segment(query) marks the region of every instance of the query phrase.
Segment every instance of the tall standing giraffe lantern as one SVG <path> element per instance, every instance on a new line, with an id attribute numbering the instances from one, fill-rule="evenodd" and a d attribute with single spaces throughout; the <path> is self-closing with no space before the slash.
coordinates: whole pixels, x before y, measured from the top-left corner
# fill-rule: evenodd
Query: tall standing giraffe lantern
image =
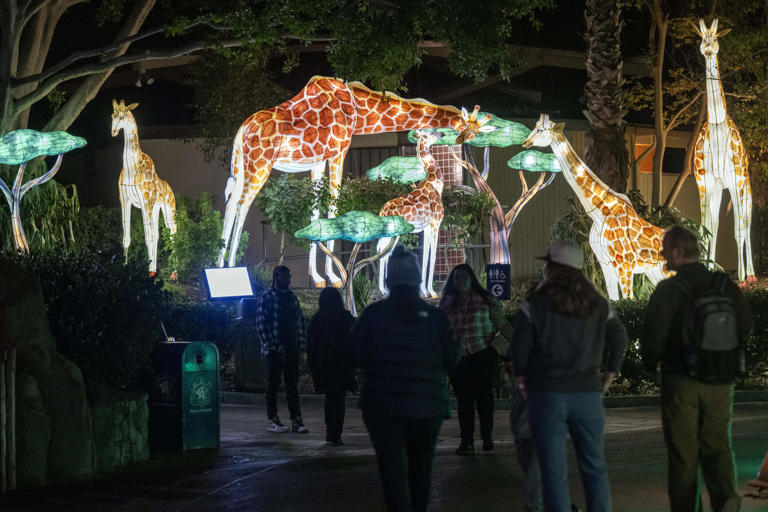
<path id="1" fill-rule="evenodd" d="M 619 300 L 619 289 L 624 298 L 633 298 L 633 274 L 645 274 L 654 285 L 671 274 L 665 269 L 665 262 L 660 253 L 663 235 L 662 229 L 647 222 L 639 216 L 626 196 L 612 190 L 595 175 L 577 155 L 563 133 L 564 123 L 551 123 L 548 115 L 542 114 L 537 124 L 522 144 L 525 149 L 534 146 L 551 147 L 564 177 L 592 221 L 589 236 L 589 243 L 601 267 L 610 300 Z"/>
<path id="2" fill-rule="evenodd" d="M 228 252 L 227 265 L 235 265 L 237 246 L 249 208 L 266 181 L 273 168 L 286 172 L 311 171 L 312 180 L 321 180 L 327 163 L 329 171 L 329 185 L 332 198 L 337 198 L 341 180 L 344 160 L 353 136 L 425 128 L 451 127 L 459 131 L 458 143 L 472 139 L 481 126 L 477 119 L 478 106 L 472 114 L 452 106 L 439 106 L 422 99 L 405 99 L 391 93 L 375 92 L 359 82 L 349 82 L 327 77 L 313 77 L 295 97 L 279 105 L 253 114 L 241 125 L 234 139 L 230 173 L 225 190 L 226 208 L 222 237 L 224 245 L 218 261 L 218 266 L 223 266 Z M 309 258 L 309 272 L 316 286 L 323 287 L 326 281 L 316 270 L 316 245 L 312 243 Z M 325 272 L 330 285 L 340 287 L 342 281 L 334 272 L 332 259 L 327 258 Z M 329 212 L 329 217 L 336 217 L 333 205 Z M 320 211 L 314 210 L 312 219 L 317 220 Z M 333 251 L 333 242 L 329 242 L 328 249 Z"/>
<path id="3" fill-rule="evenodd" d="M 717 33 L 718 20 L 716 18 L 709 29 L 703 20 L 699 20 L 699 27 L 693 26 L 702 39 L 700 49 L 706 60 L 706 85 L 707 119 L 699 132 L 694 152 L 694 172 L 699 194 L 702 226 L 711 233 L 708 248 L 709 259 L 715 260 L 722 190 L 728 189 L 733 206 L 734 230 L 738 255 L 738 276 L 741 287 L 757 281 L 753 267 L 750 233 L 752 210 L 751 186 L 748 171 L 748 156 L 738 129 L 727 114 L 725 98 L 720 77 L 717 54 L 719 50 L 718 37 L 726 34 L 729 29 Z"/>
<path id="4" fill-rule="evenodd" d="M 113 99 L 113 108 L 111 134 L 114 138 L 122 130 L 124 135 L 123 166 L 119 179 L 119 193 L 122 210 L 123 238 L 123 247 L 126 252 L 131 242 L 131 208 L 134 206 L 140 209 L 144 227 L 145 241 L 148 252 L 150 274 L 155 275 L 157 264 L 157 246 L 159 235 L 159 214 L 162 210 L 165 223 L 172 233 L 176 233 L 175 212 L 175 199 L 171 186 L 157 175 L 154 163 L 149 155 L 141 151 L 135 119 L 131 111 L 138 107 L 138 102 L 126 105 L 122 99 L 119 104 Z"/>

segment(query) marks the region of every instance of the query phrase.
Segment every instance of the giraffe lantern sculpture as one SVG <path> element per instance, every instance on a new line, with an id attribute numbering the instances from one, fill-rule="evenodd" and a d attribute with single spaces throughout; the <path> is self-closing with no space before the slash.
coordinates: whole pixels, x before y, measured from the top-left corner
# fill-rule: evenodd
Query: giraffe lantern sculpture
<path id="1" fill-rule="evenodd" d="M 702 38 L 700 49 L 706 60 L 706 83 L 707 119 L 699 133 L 694 152 L 694 174 L 699 192 L 702 226 L 711 233 L 708 248 L 709 259 L 715 260 L 716 256 L 716 247 L 722 191 L 728 189 L 733 206 L 734 228 L 738 254 L 738 276 L 741 287 L 757 281 L 753 268 L 750 233 L 752 210 L 751 186 L 748 171 L 748 157 L 741 137 L 736 126 L 726 112 L 726 103 L 719 73 L 717 56 L 719 49 L 717 38 L 727 33 L 728 29 L 717 34 L 718 19 L 708 28 L 703 20 L 699 20 L 699 27 L 693 26 Z"/>
<path id="2" fill-rule="evenodd" d="M 478 106 L 471 115 L 452 106 L 439 106 L 422 99 L 405 99 L 390 93 L 375 92 L 359 82 L 347 83 L 338 79 L 326 77 L 313 77 L 295 97 L 277 106 L 253 114 L 241 125 L 234 140 L 230 175 L 225 189 L 226 209 L 222 237 L 224 244 L 217 266 L 223 266 L 228 252 L 227 265 L 234 266 L 236 256 L 236 241 L 240 239 L 244 222 L 252 202 L 263 186 L 273 168 L 286 172 L 311 171 L 312 180 L 320 180 L 328 163 L 330 192 L 333 199 L 338 196 L 344 161 L 353 135 L 373 134 L 424 128 L 450 127 L 459 131 L 458 143 L 469 140 L 475 136 L 481 125 L 477 118 Z M 316 244 L 312 244 L 309 257 L 309 272 L 317 288 L 325 286 L 325 280 L 316 270 Z M 334 273 L 332 260 L 327 257 L 325 272 L 330 285 L 340 287 L 341 279 Z M 329 217 L 336 217 L 333 205 L 329 212 Z M 315 209 L 312 219 L 316 220 L 320 213 Z M 327 247 L 333 251 L 333 241 Z"/>
<path id="3" fill-rule="evenodd" d="M 627 197 L 610 189 L 589 169 L 577 155 L 563 133 L 564 123 L 551 123 L 547 114 L 542 114 L 537 124 L 522 144 L 525 149 L 532 146 L 545 147 L 550 146 L 559 163 L 563 175 L 592 221 L 589 237 L 589 243 L 601 267 L 610 300 L 619 300 L 619 289 L 624 298 L 633 298 L 633 274 L 645 274 L 653 284 L 671 275 L 665 268 L 665 262 L 660 253 L 662 245 L 663 230 L 647 222 L 638 215 Z"/>
<path id="4" fill-rule="evenodd" d="M 123 238 L 123 247 L 126 252 L 130 244 L 131 218 L 131 208 L 134 206 L 140 209 L 144 226 L 145 240 L 148 252 L 150 274 L 155 275 L 157 264 L 157 246 L 159 235 L 159 214 L 162 210 L 165 223 L 172 233 L 176 233 L 175 212 L 175 199 L 171 186 L 157 175 L 153 161 L 146 153 L 142 152 L 139 143 L 135 118 L 131 113 L 139 104 L 135 103 L 126 106 L 123 99 L 119 104 L 113 99 L 113 108 L 111 133 L 114 138 L 122 129 L 124 136 L 123 165 L 119 179 L 119 192 L 122 210 Z"/>

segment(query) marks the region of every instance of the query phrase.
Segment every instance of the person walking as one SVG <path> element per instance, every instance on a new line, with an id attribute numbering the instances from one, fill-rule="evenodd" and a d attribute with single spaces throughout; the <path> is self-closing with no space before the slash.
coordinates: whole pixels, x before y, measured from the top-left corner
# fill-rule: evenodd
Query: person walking
<path id="1" fill-rule="evenodd" d="M 610 489 L 604 456 L 604 416 L 602 394 L 608 390 L 620 368 L 628 342 L 626 331 L 607 302 L 583 275 L 584 258 L 580 248 L 566 242 L 556 241 L 549 246 L 545 260 L 545 279 L 526 298 L 516 316 L 511 351 L 518 389 L 528 402 L 529 422 L 540 467 L 544 509 L 548 512 L 570 512 L 572 508 L 568 487 L 566 437 L 570 433 L 576 453 L 588 512 L 607 512 L 612 510 Z M 601 378 L 600 371 L 605 352 L 606 371 Z"/>
<path id="2" fill-rule="evenodd" d="M 419 296 L 421 273 L 416 256 L 397 245 L 388 262 L 386 283 L 390 291 L 389 297 L 366 308 L 352 329 L 348 344 L 348 355 L 354 366 L 364 369 L 359 403 L 364 421 L 375 450 L 386 506 L 390 512 L 426 511 L 429 503 L 433 457 L 438 434 L 444 417 L 449 414 L 450 406 L 446 379 L 448 371 L 459 361 L 458 344 L 450 329 L 449 321 L 443 312 L 423 301 Z"/>
<path id="3" fill-rule="evenodd" d="M 326 429 L 326 440 L 331 446 L 343 446 L 342 435 L 345 412 L 345 397 L 347 389 L 354 390 L 354 374 L 346 359 L 345 350 L 349 332 L 354 322 L 354 318 L 344 307 L 342 297 L 338 289 L 329 287 L 322 290 L 319 296 L 319 308 L 310 321 L 307 349 L 309 367 L 312 373 L 315 391 L 325 393 L 324 414 Z"/>
<path id="4" fill-rule="evenodd" d="M 282 423 L 277 412 L 277 391 L 282 378 L 285 384 L 287 399 L 291 422 L 290 431 L 297 433 L 309 433 L 308 429 L 303 423 L 298 396 L 298 380 L 300 353 L 306 343 L 306 332 L 305 321 L 297 297 L 290 289 L 291 273 L 287 267 L 281 265 L 274 268 L 272 287 L 261 296 L 257 306 L 256 325 L 261 341 L 262 354 L 267 367 L 266 403 L 268 422 L 268 430 L 275 433 L 287 432 L 289 428 Z"/>
<path id="5" fill-rule="evenodd" d="M 494 448 L 492 436 L 494 407 L 493 382 L 499 372 L 499 355 L 491 345 L 491 341 L 500 330 L 509 340 L 512 336 L 512 329 L 504 314 L 499 302 L 480 285 L 471 267 L 466 264 L 459 264 L 452 270 L 443 289 L 439 307 L 447 314 L 453 330 L 459 340 L 462 356 L 459 363 L 450 374 L 450 379 L 456 395 L 461 442 L 455 453 L 459 455 L 470 455 L 475 453 L 474 439 L 475 407 L 478 414 L 483 450 L 488 451 Z"/>
<path id="6" fill-rule="evenodd" d="M 676 512 L 693 512 L 702 510 L 699 488 L 699 466 L 707 487 L 713 510 L 717 512 L 737 511 L 740 506 L 740 498 L 736 488 L 735 466 L 731 438 L 731 420 L 733 405 L 733 380 L 738 369 L 737 354 L 725 370 L 731 373 L 723 378 L 706 379 L 706 375 L 698 374 L 687 364 L 694 349 L 688 339 L 687 317 L 695 306 L 696 298 L 720 286 L 720 292 L 732 309 L 732 336 L 743 343 L 749 334 L 752 322 L 750 305 L 737 287 L 726 275 L 709 271 L 700 261 L 697 235 L 677 225 L 666 232 L 661 245 L 668 269 L 676 271 L 676 275 L 659 283 L 648 302 L 641 340 L 641 352 L 644 366 L 651 372 L 659 371 L 661 378 L 662 419 L 665 442 L 668 450 L 668 492 L 671 508 Z M 729 359 L 723 352 L 716 357 L 721 364 Z M 719 338 L 726 338 L 728 333 L 716 333 Z"/>

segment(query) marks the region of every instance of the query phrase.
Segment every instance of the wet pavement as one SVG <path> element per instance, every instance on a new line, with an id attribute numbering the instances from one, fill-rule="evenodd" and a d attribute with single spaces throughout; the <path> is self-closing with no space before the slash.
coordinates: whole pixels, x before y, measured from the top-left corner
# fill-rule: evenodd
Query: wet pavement
<path id="1" fill-rule="evenodd" d="M 349 405 L 342 447 L 325 446 L 321 397 L 302 396 L 304 418 L 310 434 L 267 433 L 262 396 L 256 396 L 254 405 L 222 405 L 221 415 L 221 450 L 153 453 L 151 459 L 90 480 L 50 486 L 43 489 L 16 491 L 0 498 L 0 511 L 80 511 L 119 512 L 142 511 L 177 512 L 228 511 L 236 512 L 345 511 L 384 511 L 374 454 L 356 407 Z M 522 473 L 517 464 L 505 409 L 496 411 L 495 450 L 461 458 L 452 453 L 459 441 L 456 416 L 445 421 L 436 451 L 432 511 L 523 511 L 521 493 Z M 622 512 L 652 512 L 668 510 L 666 494 L 666 462 L 658 407 L 607 408 L 606 450 L 615 511 Z M 768 447 L 768 402 L 736 404 L 732 434 L 738 467 L 739 490 L 743 496 L 753 491 L 745 483 L 754 479 Z M 574 460 L 571 456 L 570 482 L 573 501 L 584 507 Z M 768 499 L 745 497 L 741 510 L 768 510 Z"/>

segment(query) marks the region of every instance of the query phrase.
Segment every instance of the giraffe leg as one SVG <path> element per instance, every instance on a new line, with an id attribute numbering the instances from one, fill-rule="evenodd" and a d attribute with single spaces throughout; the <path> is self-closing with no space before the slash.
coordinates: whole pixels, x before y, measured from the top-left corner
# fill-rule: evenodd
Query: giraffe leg
<path id="1" fill-rule="evenodd" d="M 157 253 L 159 237 L 159 218 L 161 205 L 156 203 L 152 209 L 152 224 L 151 228 L 152 236 L 152 241 L 150 259 L 150 271 L 156 274 L 157 266 Z"/>
<path id="2" fill-rule="evenodd" d="M 317 252 L 317 246 L 314 242 L 310 244 L 309 259 L 309 266 L 308 270 L 315 287 L 322 288 L 326 286 L 325 279 L 318 273 L 316 264 Z M 314 187 L 319 187 L 324 173 L 325 165 L 325 160 L 311 169 L 311 177 Z M 312 211 L 311 222 L 320 218 L 320 212 L 317 204 L 315 204 Z M 325 244 L 332 253 L 334 249 L 334 242 L 330 241 Z M 332 260 L 328 259 L 329 263 Z M 340 283 L 338 276 L 337 279 Z"/>
<path id="3" fill-rule="evenodd" d="M 347 151 L 343 150 L 328 162 L 329 174 L 329 190 L 331 198 L 331 204 L 329 205 L 328 218 L 335 218 L 337 213 L 336 201 L 339 194 L 340 185 L 342 180 L 343 164 Z M 342 284 L 341 280 L 336 273 L 331 258 L 326 255 L 326 259 L 325 274 L 331 286 L 339 288 Z M 333 240 L 329 245 L 329 249 L 333 252 Z"/>
<path id="4" fill-rule="evenodd" d="M 431 226 L 426 226 L 423 231 L 423 242 L 421 272 L 421 276 L 420 291 L 423 298 L 431 298 L 431 292 L 428 291 L 427 286 L 427 279 L 432 233 L 433 230 Z"/>
<path id="5" fill-rule="evenodd" d="M 647 277 L 655 287 L 658 283 L 666 277 L 663 271 L 661 263 L 654 265 L 648 269 L 645 273 L 646 277 Z"/>
<path id="6" fill-rule="evenodd" d="M 254 193 L 244 197 L 237 211 L 235 224 L 233 234 L 231 240 L 231 245 L 228 262 L 228 266 L 232 267 L 236 265 L 236 260 L 244 223 L 249 209 L 256 194 Z"/>
<path id="7" fill-rule="evenodd" d="M 720 210 L 722 195 L 722 189 L 716 184 L 712 183 L 707 189 L 707 193 L 706 200 L 708 204 L 707 211 L 707 223 L 702 222 L 702 224 L 710 231 L 709 250 L 708 258 L 715 263 L 717 254 L 716 252 Z"/>
<path id="8" fill-rule="evenodd" d="M 610 300 L 619 300 L 619 295 L 618 291 L 619 283 L 619 279 L 616 271 L 610 263 L 604 263 L 598 259 L 604 278 L 607 292 Z"/>
<path id="9" fill-rule="evenodd" d="M 431 294 L 431 298 L 438 299 L 439 295 L 434 290 L 433 286 L 434 272 L 436 261 L 436 256 L 439 237 L 439 231 L 437 227 L 433 231 L 430 249 L 429 262 L 429 271 L 427 281 L 427 291 Z"/>
<path id="10" fill-rule="evenodd" d="M 244 156 L 242 134 L 242 126 L 236 136 L 233 148 L 233 153 L 231 163 L 231 173 L 226 183 L 224 196 L 226 203 L 222 234 L 222 238 L 223 244 L 217 262 L 217 267 L 223 267 L 227 251 L 230 246 L 232 232 L 243 194 L 245 186 L 245 170 L 250 166 L 250 161 L 246 161 Z M 257 169 L 256 173 L 264 173 L 268 175 L 271 169 L 268 168 L 264 169 Z M 256 194 L 260 190 L 261 185 L 257 187 Z M 233 252 L 237 253 L 237 246 Z"/>
<path id="11" fill-rule="evenodd" d="M 384 296 L 388 296 L 389 291 L 385 283 L 385 278 L 386 270 L 391 250 L 388 253 L 379 258 L 379 262 L 378 283 L 380 292 Z M 386 245 L 390 242 L 391 238 L 380 238 L 377 243 L 377 253 L 380 253 Z"/>
<path id="12" fill-rule="evenodd" d="M 628 299 L 634 298 L 633 291 L 633 275 L 631 271 L 620 266 L 617 270 L 619 288 L 620 288 L 623 298 Z"/>
<path id="13" fill-rule="evenodd" d="M 131 242 L 131 211 L 132 205 L 128 197 L 124 197 L 125 194 L 121 190 L 120 197 L 122 212 L 123 238 L 122 242 L 124 250 L 124 254 L 127 258 L 127 252 Z"/>
<path id="14" fill-rule="evenodd" d="M 155 275 L 156 271 L 156 263 L 153 254 L 153 247 L 155 246 L 154 231 L 152 223 L 153 207 L 149 205 L 144 204 L 141 209 L 146 247 L 149 261 L 149 269 L 150 275 Z"/>
<path id="15" fill-rule="evenodd" d="M 751 226 L 751 197 L 747 197 L 746 191 L 746 187 L 738 188 L 734 180 L 729 185 L 728 189 L 732 199 L 734 219 L 734 232 L 736 241 L 738 256 L 738 277 L 740 286 L 744 287 L 750 282 L 756 281 L 752 268 L 751 247 L 750 235 L 749 230 Z"/>

